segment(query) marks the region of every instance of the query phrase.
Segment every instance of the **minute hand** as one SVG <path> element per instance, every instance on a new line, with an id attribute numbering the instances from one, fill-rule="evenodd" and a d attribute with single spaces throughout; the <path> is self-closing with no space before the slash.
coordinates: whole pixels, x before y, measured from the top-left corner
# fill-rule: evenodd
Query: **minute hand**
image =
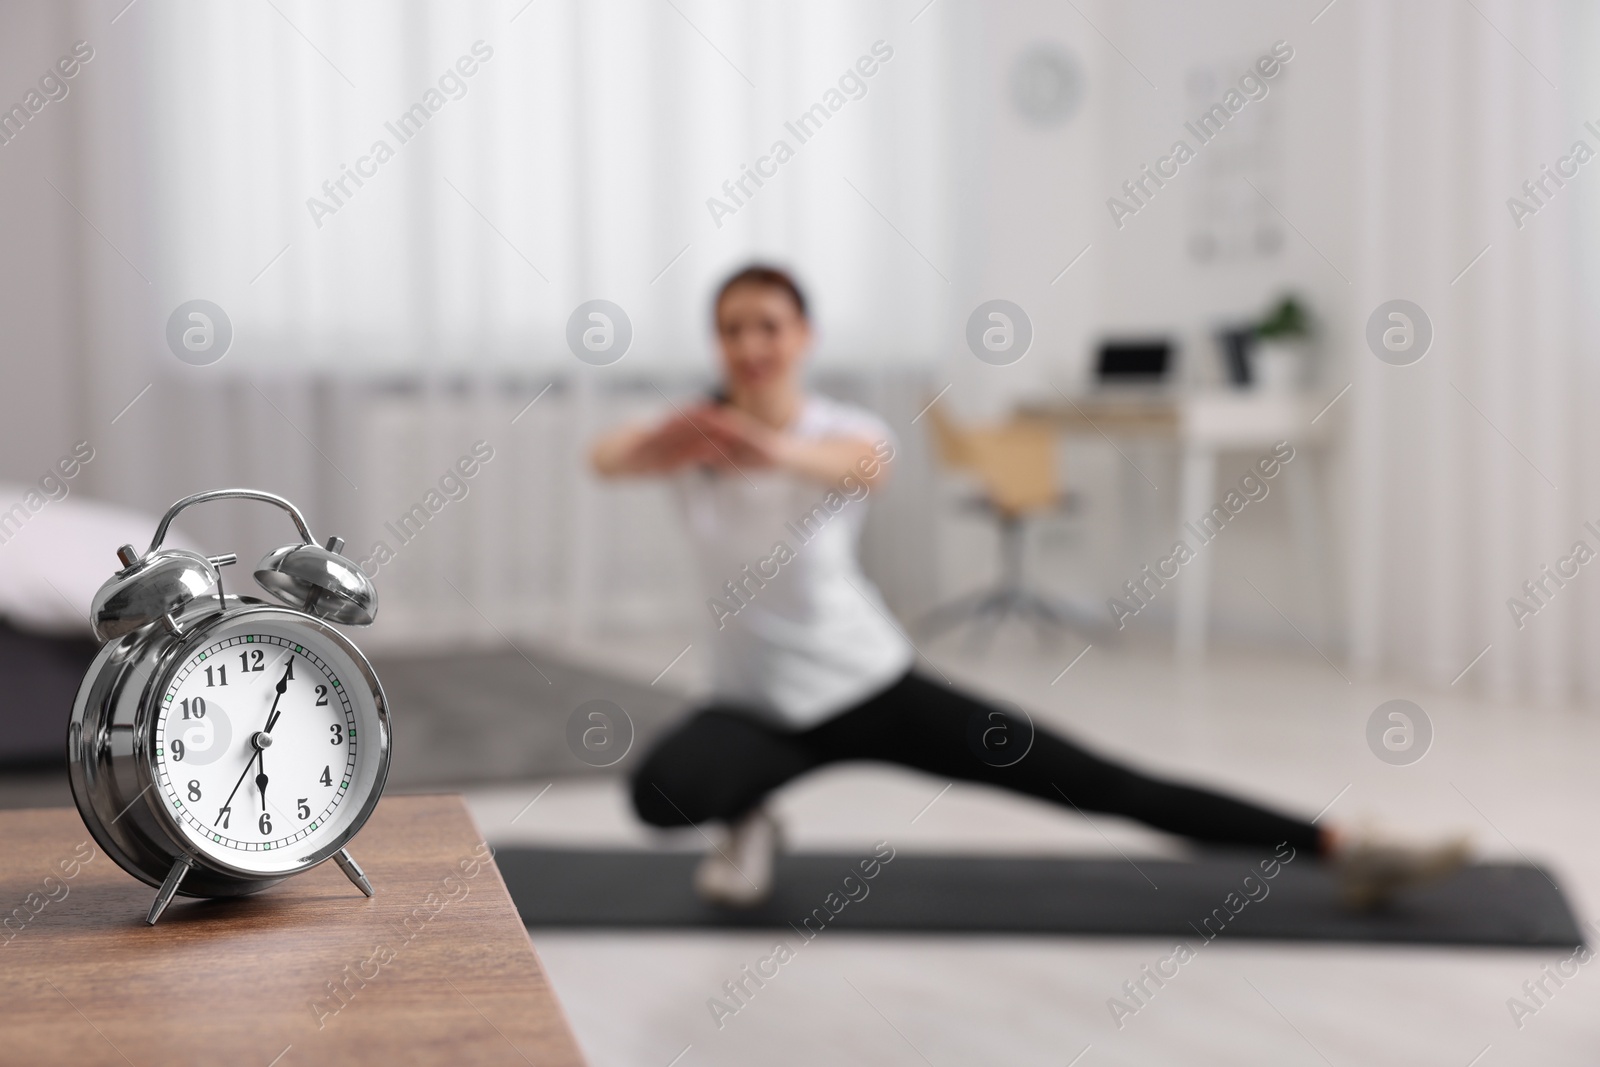
<path id="1" fill-rule="evenodd" d="M 291 659 L 284 675 L 275 686 L 276 693 L 264 732 L 270 735 L 281 713 L 278 709 L 279 702 L 286 691 L 288 681 L 292 678 L 292 659 Z"/>
<path id="2" fill-rule="evenodd" d="M 263 733 L 269 735 L 279 716 L 278 705 L 287 687 L 287 683 L 292 676 L 292 658 L 284 675 L 276 685 L 276 695 L 270 710 L 268 720 Z M 261 750 L 259 745 L 255 745 L 256 750 L 249 760 L 225 803 L 225 807 L 231 805 L 231 801 L 247 776 L 250 768 L 253 764 L 260 765 Z M 264 774 L 264 764 L 260 767 Z"/>

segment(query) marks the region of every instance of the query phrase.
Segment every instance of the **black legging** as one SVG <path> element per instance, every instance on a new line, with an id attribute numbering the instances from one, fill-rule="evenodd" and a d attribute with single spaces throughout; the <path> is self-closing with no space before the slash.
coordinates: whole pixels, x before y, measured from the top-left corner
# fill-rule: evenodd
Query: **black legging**
<path id="1" fill-rule="evenodd" d="M 755 808 L 769 793 L 797 776 L 830 763 L 852 760 L 876 760 L 904 765 L 942 777 L 985 782 L 1076 809 L 1128 816 L 1152 827 L 1199 842 L 1272 849 L 1285 842 L 1298 850 L 1318 851 L 1319 831 L 1313 824 L 1214 792 L 1147 776 L 1089 752 L 1062 737 L 1037 728 L 1025 756 L 1010 764 L 1013 754 L 1027 743 L 1028 726 L 999 708 L 911 673 L 880 693 L 806 731 L 786 731 L 738 711 L 712 707 L 702 711 L 660 741 L 632 777 L 633 803 L 643 821 L 663 828 L 737 819 Z"/>

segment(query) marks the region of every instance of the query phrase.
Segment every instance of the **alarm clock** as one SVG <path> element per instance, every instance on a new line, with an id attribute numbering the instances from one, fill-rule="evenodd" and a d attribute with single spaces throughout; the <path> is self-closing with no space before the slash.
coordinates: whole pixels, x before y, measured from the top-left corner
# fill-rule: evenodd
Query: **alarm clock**
<path id="1" fill-rule="evenodd" d="M 102 646 L 77 693 L 67 734 L 71 790 L 86 826 L 103 851 L 131 875 L 159 889 L 145 921 L 154 925 L 174 896 L 225 897 L 256 893 L 332 858 L 364 895 L 373 896 L 371 884 L 345 847 L 375 809 L 388 773 L 391 745 L 389 714 L 383 690 L 368 660 L 334 624 L 364 626 L 374 619 L 377 595 L 368 576 L 343 554 L 340 537 L 317 542 L 298 508 L 281 496 L 250 489 L 224 489 L 187 496 L 167 510 L 143 556 L 128 544 L 117 550 L 122 567 L 98 590 L 90 619 Z M 253 576 L 276 603 L 224 591 L 221 568 L 237 561 L 235 554 L 210 555 L 163 545 L 169 525 L 186 507 L 225 498 L 271 503 L 289 514 L 302 540 L 263 556 Z"/>

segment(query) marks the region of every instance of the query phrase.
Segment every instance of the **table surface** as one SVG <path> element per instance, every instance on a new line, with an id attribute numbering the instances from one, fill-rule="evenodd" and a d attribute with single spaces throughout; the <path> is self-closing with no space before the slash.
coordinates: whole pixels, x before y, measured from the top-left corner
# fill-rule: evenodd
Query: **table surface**
<path id="1" fill-rule="evenodd" d="M 1246 390 L 1200 390 L 1191 392 L 1155 394 L 1132 391 L 1088 394 L 1074 398 L 1024 403 L 1017 411 L 1022 418 L 1047 422 L 1063 431 L 1145 436 L 1171 436 L 1224 446 L 1285 437 L 1296 441 L 1315 436 L 1320 429 L 1313 424 L 1319 401 L 1304 393 L 1282 394 L 1253 392 Z"/>
<path id="2" fill-rule="evenodd" d="M 143 922 L 155 890 L 129 876 L 94 845 L 75 809 L 0 811 L 0 907 L 9 918 L 0 929 L 0 1060 L 7 1064 L 218 1064 L 293 1067 L 304 1064 L 439 1063 L 579 1065 L 583 1058 L 493 860 L 459 796 L 386 797 L 349 847 L 377 889 L 375 898 L 364 898 L 331 861 L 254 896 L 216 902 L 178 897 L 154 928 Z"/>

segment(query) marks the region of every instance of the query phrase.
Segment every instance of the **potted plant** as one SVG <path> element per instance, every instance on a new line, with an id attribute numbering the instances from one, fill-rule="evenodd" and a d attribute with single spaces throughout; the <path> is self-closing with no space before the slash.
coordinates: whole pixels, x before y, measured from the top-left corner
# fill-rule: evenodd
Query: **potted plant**
<path id="1" fill-rule="evenodd" d="M 1258 389 L 1271 392 L 1291 392 L 1309 385 L 1311 326 L 1310 319 L 1302 303 L 1292 294 L 1285 294 L 1254 328 L 1254 344 L 1251 363 L 1252 379 Z"/>

